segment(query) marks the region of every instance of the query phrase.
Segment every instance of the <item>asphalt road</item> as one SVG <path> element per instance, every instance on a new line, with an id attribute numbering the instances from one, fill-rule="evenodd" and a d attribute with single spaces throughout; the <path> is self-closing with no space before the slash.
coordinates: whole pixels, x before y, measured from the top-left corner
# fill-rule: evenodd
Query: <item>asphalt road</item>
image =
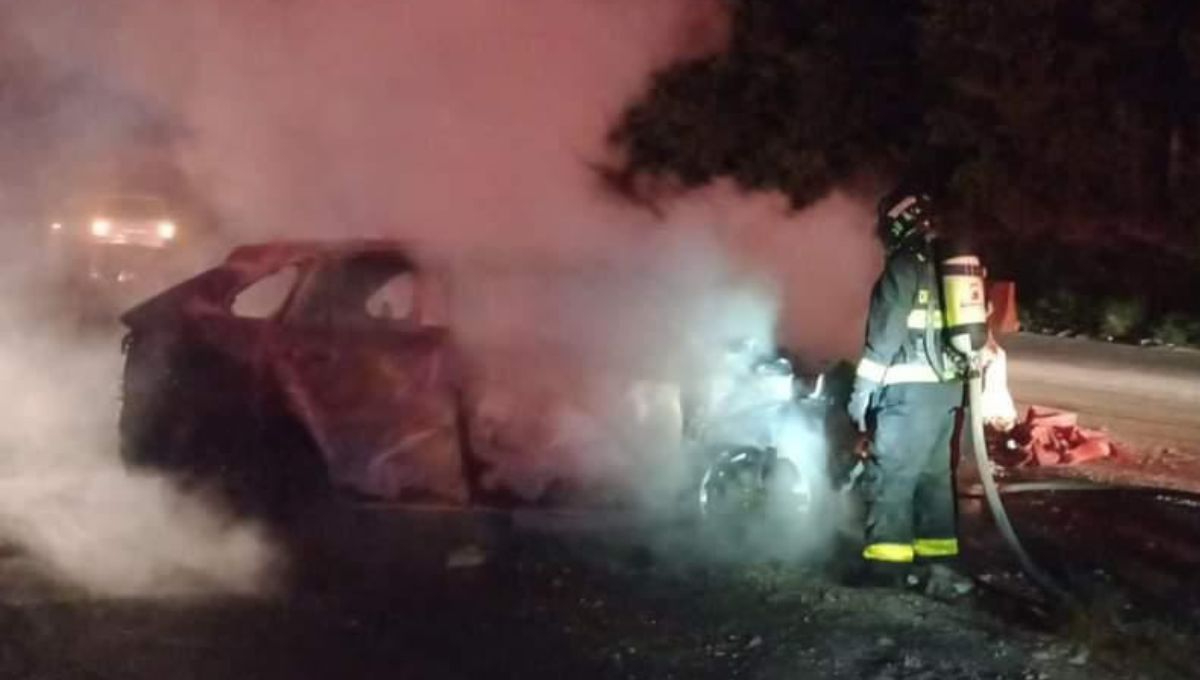
<path id="1" fill-rule="evenodd" d="M 1019 334 L 1001 340 L 1008 353 L 1010 389 L 1016 401 L 1023 405 L 1035 404 L 1062 408 L 1078 412 L 1084 425 L 1106 427 L 1119 438 L 1135 444 L 1169 444 L 1200 452 L 1200 351 L 1118 345 L 1098 341 Z"/>

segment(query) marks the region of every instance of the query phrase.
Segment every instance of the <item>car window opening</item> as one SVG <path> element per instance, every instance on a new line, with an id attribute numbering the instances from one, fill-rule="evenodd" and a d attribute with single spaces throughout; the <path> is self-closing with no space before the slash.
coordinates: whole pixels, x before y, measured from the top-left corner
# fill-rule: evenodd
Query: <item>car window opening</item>
<path id="1" fill-rule="evenodd" d="M 289 315 L 290 320 L 303 323 L 358 325 L 374 323 L 413 323 L 417 316 L 417 273 L 409 259 L 392 254 L 382 253 L 369 253 L 333 263 L 316 271 L 298 294 Z"/>
<path id="2" fill-rule="evenodd" d="M 231 308 L 233 315 L 244 318 L 264 319 L 273 317 L 280 311 L 294 287 L 299 276 L 299 269 L 297 265 L 288 265 L 251 284 L 236 295 Z"/>

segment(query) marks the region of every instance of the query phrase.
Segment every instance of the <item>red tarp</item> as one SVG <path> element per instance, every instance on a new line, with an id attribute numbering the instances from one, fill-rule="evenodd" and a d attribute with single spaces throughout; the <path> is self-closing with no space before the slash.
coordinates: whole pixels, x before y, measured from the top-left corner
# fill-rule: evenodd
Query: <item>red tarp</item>
<path id="1" fill-rule="evenodd" d="M 1024 420 L 1005 436 L 998 437 L 1004 441 L 993 447 L 993 457 L 1006 466 L 1028 466 L 1071 465 L 1108 457 L 1114 455 L 1114 447 L 1107 433 L 1101 430 L 1087 429 L 1079 426 L 1077 413 L 1036 406 L 1031 406 Z"/>

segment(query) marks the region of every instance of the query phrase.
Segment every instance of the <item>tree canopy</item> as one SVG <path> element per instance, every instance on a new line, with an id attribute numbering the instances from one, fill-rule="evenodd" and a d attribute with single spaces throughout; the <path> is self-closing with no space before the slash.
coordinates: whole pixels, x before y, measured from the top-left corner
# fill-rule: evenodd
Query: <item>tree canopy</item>
<path id="1" fill-rule="evenodd" d="M 1075 236 L 1120 233 L 1132 239 L 1193 247 L 1200 219 L 1200 3 L 1183 0 L 889 0 L 728 0 L 733 33 L 726 51 L 664 69 L 612 130 L 612 138 L 626 160 L 613 174 L 622 190 L 649 198 L 663 182 L 687 189 L 727 176 L 747 189 L 780 190 L 801 208 L 833 186 L 865 171 L 894 179 L 917 174 L 964 212 L 1013 234 Z"/>

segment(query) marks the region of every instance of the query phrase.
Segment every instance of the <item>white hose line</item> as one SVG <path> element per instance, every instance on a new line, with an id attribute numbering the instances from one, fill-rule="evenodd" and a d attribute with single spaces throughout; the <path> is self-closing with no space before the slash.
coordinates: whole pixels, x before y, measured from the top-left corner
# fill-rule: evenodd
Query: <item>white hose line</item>
<path id="1" fill-rule="evenodd" d="M 992 475 L 987 452 L 983 418 L 979 407 L 982 402 L 982 378 L 979 370 L 971 370 L 968 384 L 968 403 L 973 451 L 981 482 L 988 505 L 998 529 L 1011 550 L 1016 556 L 1022 568 L 1039 587 L 1056 598 L 1065 602 L 1075 610 L 1080 606 L 1076 599 L 1035 563 L 1024 548 L 1012 525 L 1001 499 L 996 483 Z"/>

